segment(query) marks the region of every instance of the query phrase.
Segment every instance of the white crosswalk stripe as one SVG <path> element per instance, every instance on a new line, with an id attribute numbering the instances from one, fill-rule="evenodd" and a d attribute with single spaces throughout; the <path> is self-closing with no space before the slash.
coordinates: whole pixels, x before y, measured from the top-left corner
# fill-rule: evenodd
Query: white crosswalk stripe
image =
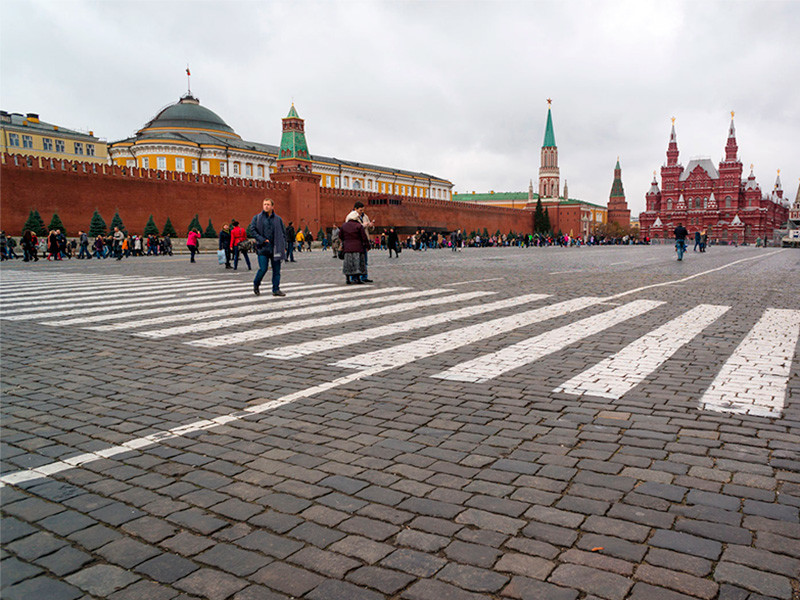
<path id="1" fill-rule="evenodd" d="M 588 394 L 605 398 L 618 399 L 642 381 L 729 309 L 728 306 L 700 305 L 636 340 L 618 353 L 576 376 L 554 390 L 576 395 Z"/>
<path id="2" fill-rule="evenodd" d="M 525 296 L 515 297 L 491 303 L 472 306 L 437 314 L 372 328 L 363 329 L 345 334 L 288 346 L 282 346 L 278 348 L 257 353 L 256 356 L 263 356 L 282 360 L 286 360 L 320 352 L 327 351 L 370 340 L 406 332 L 477 315 L 521 305 L 546 298 L 547 294 L 530 294 Z"/>
<path id="3" fill-rule="evenodd" d="M 778 417 L 782 413 L 792 363 L 800 332 L 800 310 L 767 308 L 760 319 L 724 364 L 715 379 L 700 400 L 700 406 L 705 409 L 720 412 L 743 413 L 759 416 Z"/>
<path id="4" fill-rule="evenodd" d="M 273 337 L 306 329 L 345 323 L 360 322 L 368 318 L 433 306 L 485 296 L 488 292 L 472 292 L 437 298 L 424 298 L 435 293 L 443 293 L 451 290 L 438 290 L 434 289 L 418 292 L 410 292 L 383 299 L 394 302 L 386 306 L 363 309 L 345 314 L 302 320 L 274 326 L 201 339 L 185 343 L 203 347 L 215 347 L 253 341 Z M 406 302 L 396 302 L 402 300 L 421 297 L 425 299 Z"/>
<path id="5" fill-rule="evenodd" d="M 485 382 L 509 371 L 516 369 L 543 357 L 561 350 L 582 339 L 594 335 L 634 317 L 643 314 L 665 303 L 657 301 L 637 300 L 601 314 L 589 317 L 512 345 L 500 350 L 454 366 L 447 370 L 432 376 L 437 378 L 470 382 Z"/>
<path id="6" fill-rule="evenodd" d="M 118 276 L 92 280 L 85 277 L 64 282 L 60 279 L 50 282 L 23 283 L 13 287 L 3 284 L 2 302 L 41 296 L 51 297 L 57 294 L 79 294 L 87 291 L 100 290 L 116 287 L 152 283 L 157 285 L 179 283 L 183 281 L 190 281 L 185 279 L 181 280 L 153 277 L 134 277 Z M 194 280 L 195 284 L 199 281 L 212 281 L 210 280 Z"/>
<path id="7" fill-rule="evenodd" d="M 455 330 L 429 336 L 413 341 L 376 351 L 365 353 L 333 363 L 334 366 L 353 369 L 382 368 L 398 367 L 420 359 L 436 355 L 460 347 L 478 342 L 535 323 L 561 316 L 603 302 L 603 298 L 589 297 L 582 297 L 527 311 L 508 317 L 503 317 Z"/>

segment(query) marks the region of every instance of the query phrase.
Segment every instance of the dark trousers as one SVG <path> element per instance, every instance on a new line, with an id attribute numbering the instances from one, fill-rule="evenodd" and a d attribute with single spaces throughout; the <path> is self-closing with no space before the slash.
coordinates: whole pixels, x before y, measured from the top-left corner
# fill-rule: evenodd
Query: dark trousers
<path id="1" fill-rule="evenodd" d="M 272 270 L 272 291 L 276 292 L 280 290 L 280 280 L 281 260 L 271 255 L 264 255 L 259 253 L 257 256 L 258 258 L 259 268 L 254 279 L 254 287 L 259 288 L 262 280 L 267 272 L 271 262 Z"/>
<path id="2" fill-rule="evenodd" d="M 195 255 L 197 252 L 197 246 L 195 245 L 187 245 L 187 246 L 190 251 L 190 262 L 194 263 L 195 262 Z"/>
<path id="3" fill-rule="evenodd" d="M 238 244 L 234 247 L 233 252 L 234 256 L 233 261 L 233 269 L 237 271 L 239 258 L 240 253 L 243 256 L 244 260 L 247 265 L 249 271 L 251 269 L 251 265 L 247 251 L 241 251 Z"/>
<path id="4" fill-rule="evenodd" d="M 228 247 L 224 247 L 226 248 L 223 248 L 225 255 L 225 264 L 226 268 L 230 268 L 232 266 L 230 265 L 231 259 L 231 249 Z"/>
<path id="5" fill-rule="evenodd" d="M 287 244 L 287 261 L 294 262 L 295 260 L 293 256 L 294 250 L 294 242 L 290 240 Z"/>

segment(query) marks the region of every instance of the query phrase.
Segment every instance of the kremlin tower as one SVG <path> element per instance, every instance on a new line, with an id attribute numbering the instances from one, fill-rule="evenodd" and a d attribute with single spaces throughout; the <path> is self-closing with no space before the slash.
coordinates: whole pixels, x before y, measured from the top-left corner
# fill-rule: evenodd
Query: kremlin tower
<path id="1" fill-rule="evenodd" d="M 548 98 L 548 111 L 543 145 L 541 149 L 541 154 L 539 174 L 539 197 L 543 199 L 550 198 L 558 198 L 560 194 L 560 173 L 558 165 L 558 151 L 555 140 L 553 126 L 551 111 L 551 106 L 552 100 Z"/>
<path id="2" fill-rule="evenodd" d="M 608 223 L 615 223 L 624 229 L 630 227 L 630 212 L 625 199 L 625 195 L 621 178 L 621 169 L 618 157 L 614 173 L 614 178 L 608 204 Z"/>

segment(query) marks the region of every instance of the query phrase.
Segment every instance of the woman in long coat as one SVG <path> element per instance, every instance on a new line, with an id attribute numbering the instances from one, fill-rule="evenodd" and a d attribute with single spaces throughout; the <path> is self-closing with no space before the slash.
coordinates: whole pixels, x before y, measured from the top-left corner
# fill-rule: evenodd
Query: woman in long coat
<path id="1" fill-rule="evenodd" d="M 353 211 L 340 229 L 340 238 L 342 242 L 342 250 L 344 254 L 343 271 L 346 277 L 346 284 L 362 284 L 362 277 L 366 272 L 366 264 L 365 255 L 369 247 L 369 241 L 366 233 L 358 218 L 357 212 Z"/>

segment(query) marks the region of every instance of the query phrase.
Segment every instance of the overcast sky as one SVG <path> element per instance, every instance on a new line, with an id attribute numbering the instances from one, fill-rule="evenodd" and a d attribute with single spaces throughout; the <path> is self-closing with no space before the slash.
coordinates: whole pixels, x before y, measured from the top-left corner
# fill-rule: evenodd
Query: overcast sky
<path id="1" fill-rule="evenodd" d="M 740 155 L 747 175 L 751 162 L 764 191 L 772 190 L 778 168 L 787 194 L 794 200 L 800 175 L 800 2 L 792 1 L 459 1 L 187 1 L 136 1 L 4 0 L 0 5 L 0 106 L 9 112 L 39 112 L 41 119 L 70 128 L 89 130 L 111 142 L 128 136 L 187 90 L 185 67 L 190 64 L 192 90 L 203 105 L 216 112 L 246 140 L 279 144 L 281 121 L 293 101 L 305 124 L 311 153 L 430 173 L 453 181 L 457 192 L 526 191 L 530 178 L 536 184 L 547 109 L 546 99 L 551 97 L 562 182 L 568 180 L 570 196 L 601 204 L 608 202 L 616 156 L 620 157 L 628 203 L 635 214 L 642 210 L 653 171 L 663 164 L 673 115 L 683 164 L 699 154 L 718 161 L 723 157 L 731 110 L 735 110 Z"/>

